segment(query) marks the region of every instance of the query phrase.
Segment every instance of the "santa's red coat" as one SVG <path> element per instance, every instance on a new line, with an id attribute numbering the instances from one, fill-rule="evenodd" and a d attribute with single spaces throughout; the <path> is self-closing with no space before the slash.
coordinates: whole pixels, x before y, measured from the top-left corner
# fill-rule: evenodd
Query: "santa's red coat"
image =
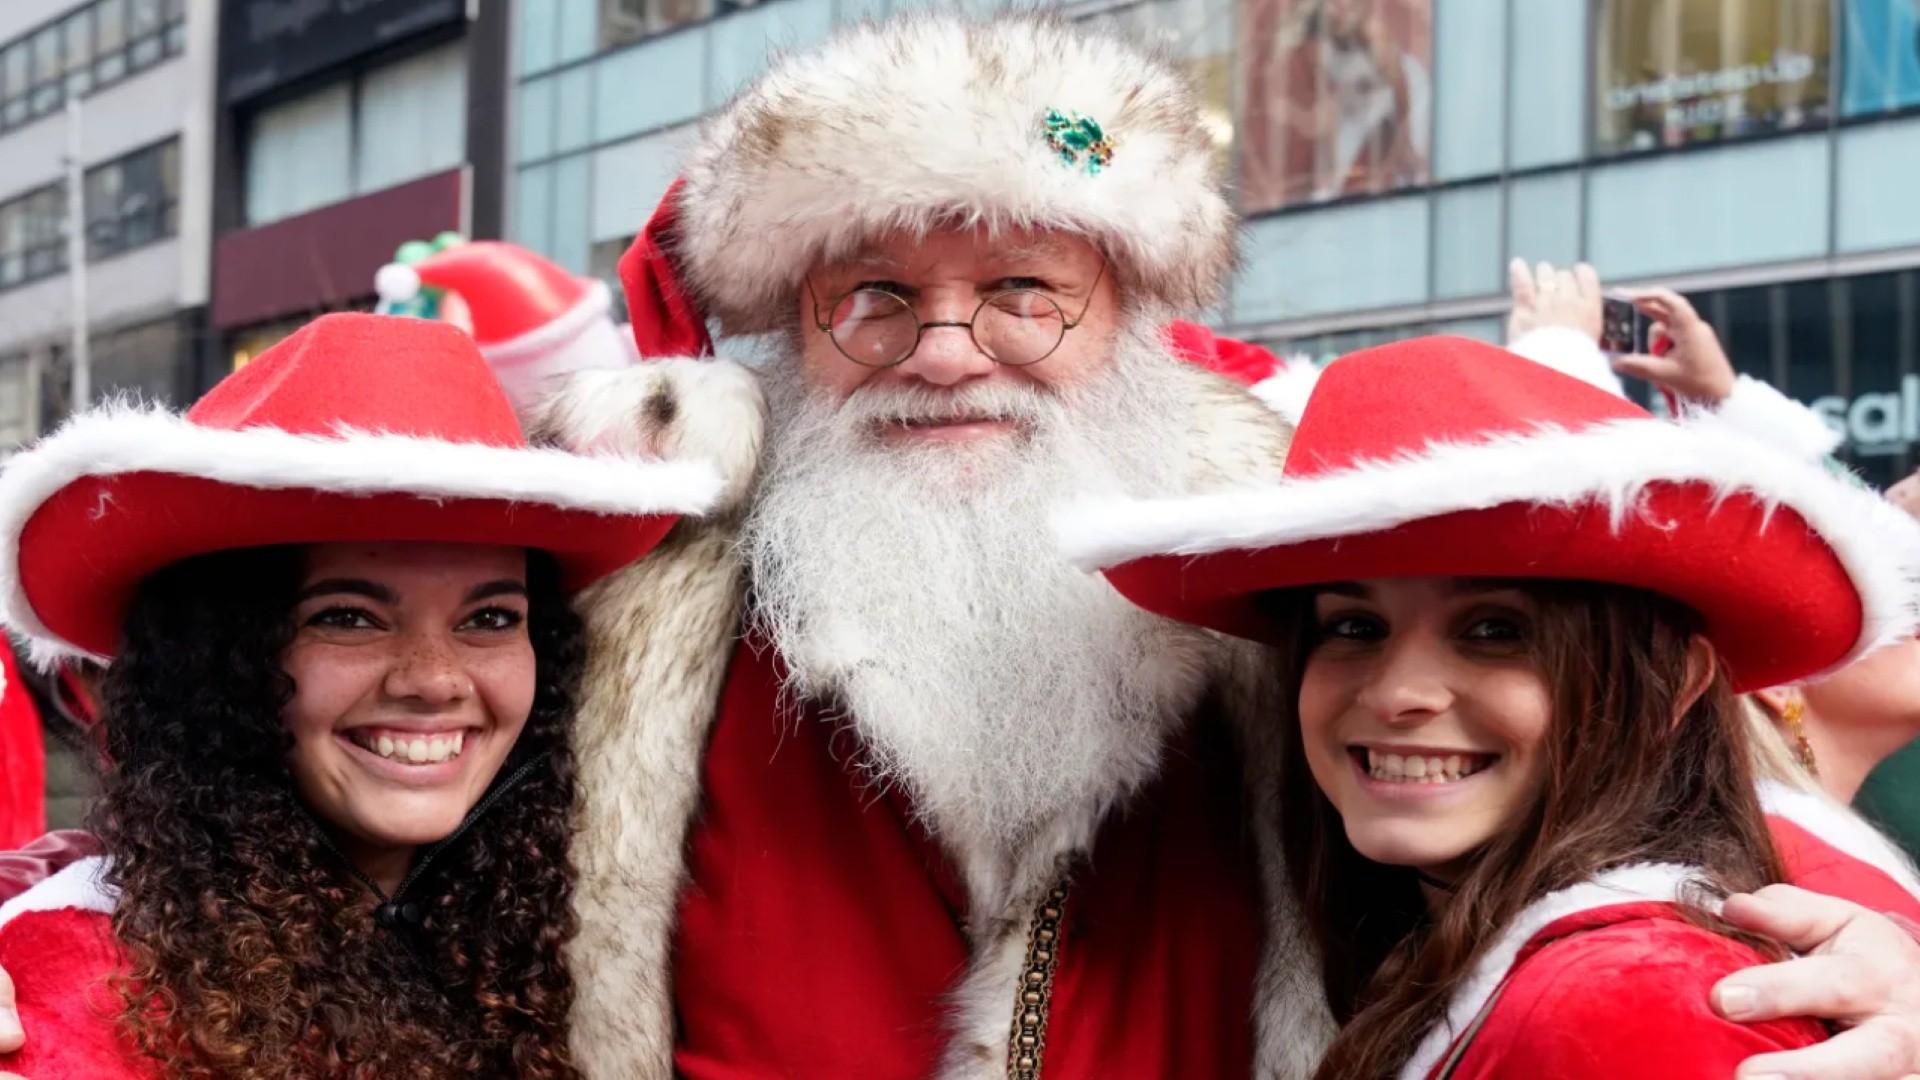
<path id="1" fill-rule="evenodd" d="M 675 1069 L 690 1080 L 921 1080 L 934 1074 L 950 1035 L 951 995 L 971 960 L 964 928 L 967 897 L 947 856 L 915 825 L 899 798 L 874 792 L 855 770 L 856 737 L 814 716 L 796 717 L 777 704 L 781 676 L 771 650 L 745 643 L 737 650 L 704 765 L 704 802 L 688 854 L 692 884 L 681 902 L 675 946 L 674 992 L 680 1030 Z M 1043 1068 L 1049 1080 L 1141 1080 L 1250 1075 L 1253 1055 L 1252 1002 L 1261 938 L 1259 887 L 1230 741 L 1215 717 L 1202 716 L 1186 741 L 1169 753 L 1163 775 L 1105 827 L 1072 887 L 1061 937 Z M 1002 1003 L 1009 1028 L 1015 1014 L 1015 986 L 1009 984 Z"/>

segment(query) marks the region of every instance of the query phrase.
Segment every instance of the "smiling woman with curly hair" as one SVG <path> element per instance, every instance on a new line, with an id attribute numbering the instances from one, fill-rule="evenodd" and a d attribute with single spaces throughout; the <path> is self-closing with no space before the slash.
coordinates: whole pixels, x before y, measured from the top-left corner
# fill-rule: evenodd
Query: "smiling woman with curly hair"
<path id="1" fill-rule="evenodd" d="M 0 967 L 13 975 L 27 1047 L 0 1057 L 0 1069 L 40 1080 L 138 1078 L 527 1078 L 576 1078 L 565 1044 L 573 987 L 563 951 L 575 928 L 568 845 L 576 768 L 569 735 L 585 637 L 565 594 L 645 554 L 676 517 L 708 497 L 667 466 L 527 449 L 504 397 L 468 337 L 439 323 L 377 316 L 327 316 L 228 379 L 185 417 L 114 410 L 82 417 L 17 459 L 0 480 L 0 554 L 0 604 L 40 657 L 111 656 L 102 709 L 109 770 L 93 823 L 105 855 L 77 863 L 0 908 Z M 136 448 L 141 471 L 111 472 L 115 439 Z"/>

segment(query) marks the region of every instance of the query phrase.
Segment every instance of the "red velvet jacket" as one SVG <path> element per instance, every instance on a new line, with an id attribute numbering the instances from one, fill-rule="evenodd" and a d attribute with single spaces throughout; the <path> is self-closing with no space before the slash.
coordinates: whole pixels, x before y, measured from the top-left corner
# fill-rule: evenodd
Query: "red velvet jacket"
<path id="1" fill-rule="evenodd" d="M 1709 990 L 1722 977 L 1765 961 L 1754 949 L 1683 921 L 1670 904 L 1638 903 L 1591 909 L 1552 922 L 1521 947 L 1491 1009 L 1459 1059 L 1451 1080 L 1618 1080 L 1726 1080 L 1748 1056 L 1812 1045 L 1826 1037 L 1818 1021 L 1798 1020 L 1746 1025 L 1720 1019 L 1709 1006 Z M 1420 1074 L 1432 1079 L 1444 1075 L 1442 1064 Z"/>

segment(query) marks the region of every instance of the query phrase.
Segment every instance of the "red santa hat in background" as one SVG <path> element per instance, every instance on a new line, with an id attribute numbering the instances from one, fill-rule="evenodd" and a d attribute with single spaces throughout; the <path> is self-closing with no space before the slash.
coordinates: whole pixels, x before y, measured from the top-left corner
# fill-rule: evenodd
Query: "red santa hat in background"
<path id="1" fill-rule="evenodd" d="M 1176 356 L 1245 385 L 1264 402 L 1291 422 L 1298 423 L 1320 374 L 1320 369 L 1302 354 L 1283 359 L 1262 346 L 1219 335 L 1204 325 L 1186 321 L 1176 321 L 1167 328 L 1166 337 Z"/>
<path id="2" fill-rule="evenodd" d="M 390 263 L 377 272 L 375 286 L 384 303 L 398 305 L 412 300 L 426 285 L 458 295 L 467 309 L 470 332 L 517 410 L 536 401 L 555 379 L 575 371 L 624 367 L 635 359 L 635 353 L 610 317 L 611 297 L 604 283 L 580 276 L 520 246 L 500 241 L 475 241 L 446 248 L 411 264 Z"/>

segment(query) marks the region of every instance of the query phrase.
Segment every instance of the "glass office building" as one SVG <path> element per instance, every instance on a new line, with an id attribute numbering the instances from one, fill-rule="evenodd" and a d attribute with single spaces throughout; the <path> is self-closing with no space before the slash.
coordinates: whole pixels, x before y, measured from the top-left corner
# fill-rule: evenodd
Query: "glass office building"
<path id="1" fill-rule="evenodd" d="M 1245 266 L 1213 321 L 1231 334 L 1324 359 L 1376 341 L 1436 330 L 1500 339 L 1507 259 L 1591 260 L 1611 282 L 1668 283 L 1688 293 L 1721 330 L 1739 368 L 1782 386 L 1847 434 L 1847 458 L 1879 483 L 1913 467 L 1920 420 L 1920 0 L 1093 0 L 1064 10 L 1159 37 L 1186 59 L 1209 107 L 1208 124 L 1245 219 Z M 520 0 L 516 17 L 511 236 L 579 270 L 606 275 L 669 183 L 694 121 L 755 75 L 771 48 L 809 44 L 843 21 L 887 12 L 912 0 Z"/>

